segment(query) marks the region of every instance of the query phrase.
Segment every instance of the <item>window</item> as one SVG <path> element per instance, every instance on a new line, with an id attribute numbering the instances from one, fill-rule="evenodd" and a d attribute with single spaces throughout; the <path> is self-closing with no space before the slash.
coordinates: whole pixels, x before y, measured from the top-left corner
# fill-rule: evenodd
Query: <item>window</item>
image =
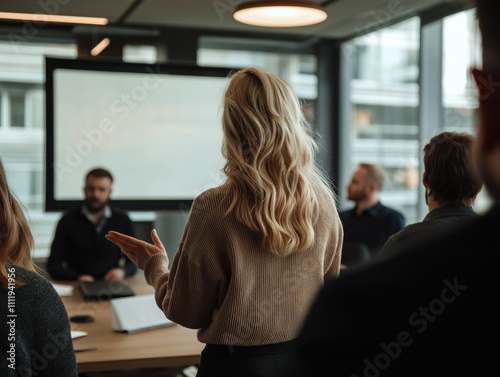
<path id="1" fill-rule="evenodd" d="M 448 131 L 461 131 L 474 133 L 476 112 L 478 105 L 476 87 L 470 71 L 472 67 L 480 65 L 481 59 L 481 41 L 474 9 L 446 17 L 443 21 L 443 103 L 444 129 Z"/>
<path id="2" fill-rule="evenodd" d="M 10 93 L 10 111 L 11 117 L 10 122 L 10 126 L 16 128 L 25 127 L 25 100 L 24 93 L 20 92 L 16 92 L 14 93 Z"/>
<path id="3" fill-rule="evenodd" d="M 72 58 L 76 58 L 76 46 L 72 44 L 38 43 L 20 44 L 14 48 L 10 42 L 0 42 L 0 157 L 5 167 L 11 189 L 27 210 L 27 215 L 35 241 L 34 257 L 47 257 L 57 219 L 60 215 L 56 213 L 48 214 L 44 212 L 44 146 L 45 138 L 44 129 L 45 119 L 44 72 L 44 55 Z"/>
<path id="4" fill-rule="evenodd" d="M 26 94 L 26 112 L 27 116 L 26 123 L 27 127 L 42 129 L 45 127 L 45 90 L 41 87 L 28 90 Z"/>
<path id="5" fill-rule="evenodd" d="M 341 173 L 341 185 L 346 186 L 351 174 L 358 162 L 371 162 L 381 165 L 387 173 L 388 184 L 381 194 L 381 200 L 387 205 L 400 210 L 405 215 L 407 224 L 422 220 L 428 211 L 425 201 L 423 188 L 420 182 L 423 171 L 423 148 L 433 136 L 443 131 L 466 132 L 474 134 L 477 115 L 477 93 L 470 69 L 481 63 L 481 41 L 474 10 L 467 10 L 421 26 L 419 19 L 414 18 L 349 41 L 342 46 L 343 54 L 342 66 L 343 72 L 342 97 L 345 102 L 342 107 L 345 113 L 342 123 L 344 147 L 348 151 L 343 154 L 346 173 Z M 476 200 L 475 209 L 480 212 L 485 210 L 492 204 L 484 189 Z M 346 202 L 341 190 L 342 207 L 347 209 L 351 204 Z"/>
<path id="6" fill-rule="evenodd" d="M 442 20 L 443 28 L 443 74 L 442 83 L 443 101 L 443 131 L 466 132 L 475 135 L 478 103 L 476 86 L 470 70 L 474 67 L 481 67 L 482 58 L 481 37 L 476 16 L 475 10 L 469 10 L 446 17 Z M 493 203 L 492 198 L 488 195 L 487 190 L 482 190 L 475 202 L 475 209 L 479 212 L 485 212 Z"/>
<path id="7" fill-rule="evenodd" d="M 155 64 L 157 60 L 157 54 L 156 47 L 151 45 L 123 45 L 123 62 Z"/>
<path id="8" fill-rule="evenodd" d="M 419 28 L 419 18 L 413 18 L 400 23 L 355 39 L 342 46 L 342 64 L 348 78 L 342 90 L 349 95 L 343 95 L 343 100 L 348 102 L 342 107 L 347 112 L 342 126 L 347 133 L 346 141 L 349 145 L 349 153 L 344 155 L 348 161 L 343 161 L 346 172 L 342 185 L 346 185 L 357 164 L 363 162 L 374 163 L 383 167 L 387 176 L 386 186 L 380 194 L 381 200 L 385 205 L 398 209 L 404 214 L 408 223 L 417 221 L 419 148 Z M 343 210 L 353 205 L 341 198 Z"/>
<path id="9" fill-rule="evenodd" d="M 198 59 L 197 64 L 201 66 L 210 66 L 236 68 L 249 67 L 256 67 L 268 70 L 282 78 L 290 84 L 299 98 L 302 102 L 302 109 L 307 120 L 314 128 L 315 122 L 317 91 L 317 60 L 316 56 L 308 54 L 298 54 L 235 50 L 218 49 L 210 48 L 200 48 L 198 51 Z"/>

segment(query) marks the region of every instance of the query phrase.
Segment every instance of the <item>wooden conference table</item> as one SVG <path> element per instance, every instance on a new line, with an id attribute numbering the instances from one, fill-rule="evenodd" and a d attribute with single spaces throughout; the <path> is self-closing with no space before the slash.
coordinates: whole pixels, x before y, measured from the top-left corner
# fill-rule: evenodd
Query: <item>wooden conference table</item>
<path id="1" fill-rule="evenodd" d="M 92 315 L 96 320 L 91 323 L 77 323 L 71 322 L 71 330 L 76 331 L 85 331 L 89 335 L 73 340 L 75 350 L 90 348 L 98 348 L 96 350 L 80 352 L 76 352 L 76 359 L 79 373 L 147 368 L 170 367 L 180 367 L 200 363 L 200 354 L 205 345 L 197 341 L 196 331 L 176 325 L 129 334 L 116 332 L 111 329 L 111 314 L 109 301 L 99 302 L 85 302 L 76 283 L 64 283 L 75 286 L 73 295 L 61 297 L 69 316 L 80 314 Z M 151 294 L 154 292 L 153 288 L 147 285 L 142 274 L 138 274 L 126 280 L 137 295 Z"/>

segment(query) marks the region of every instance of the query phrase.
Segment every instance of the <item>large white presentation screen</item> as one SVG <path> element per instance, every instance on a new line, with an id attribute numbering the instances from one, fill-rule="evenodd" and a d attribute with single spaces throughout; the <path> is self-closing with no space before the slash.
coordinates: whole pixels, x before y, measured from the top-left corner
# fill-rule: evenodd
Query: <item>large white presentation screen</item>
<path id="1" fill-rule="evenodd" d="M 139 72 L 120 72 L 58 68 L 53 70 L 53 193 L 55 202 L 82 200 L 84 179 L 88 171 L 97 167 L 108 169 L 114 177 L 112 199 L 132 201 L 151 200 L 191 200 L 204 190 L 218 185 L 224 180 L 221 170 L 225 163 L 220 150 L 223 136 L 221 122 L 223 95 L 228 82 L 227 77 L 217 77 Z"/>

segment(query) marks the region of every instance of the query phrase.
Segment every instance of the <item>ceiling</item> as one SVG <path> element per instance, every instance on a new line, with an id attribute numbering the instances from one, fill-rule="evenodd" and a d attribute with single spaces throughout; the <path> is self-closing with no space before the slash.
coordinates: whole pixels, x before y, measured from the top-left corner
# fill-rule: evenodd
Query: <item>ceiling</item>
<path id="1" fill-rule="evenodd" d="M 284 35 L 303 38 L 315 36 L 339 39 L 359 34 L 405 17 L 438 7 L 447 7 L 461 4 L 461 0 L 310 0 L 324 5 L 329 19 L 318 25 L 296 28 L 273 29 L 244 25 L 237 22 L 231 17 L 235 6 L 243 2 L 242 0 L 50 0 L 1 0 L 0 11 L 27 13 L 47 13 L 63 15 L 105 17 L 109 19 L 109 26 L 145 29 L 184 28 L 220 31 L 227 33 Z M 0 33 L 4 33 L 7 29 L 22 28 L 24 24 L 0 20 Z M 49 25 L 46 29 L 55 28 L 63 30 L 64 26 Z"/>

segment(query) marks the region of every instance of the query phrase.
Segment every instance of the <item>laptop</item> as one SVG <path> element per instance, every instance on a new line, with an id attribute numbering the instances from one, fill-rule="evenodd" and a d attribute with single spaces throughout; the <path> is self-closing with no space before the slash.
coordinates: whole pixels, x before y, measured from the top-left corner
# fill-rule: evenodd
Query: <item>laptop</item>
<path id="1" fill-rule="evenodd" d="M 109 281 L 98 280 L 91 282 L 79 282 L 79 288 L 85 301 L 108 301 L 114 298 L 117 298 L 133 296 L 135 295 L 131 288 L 125 282 L 121 281 Z"/>

